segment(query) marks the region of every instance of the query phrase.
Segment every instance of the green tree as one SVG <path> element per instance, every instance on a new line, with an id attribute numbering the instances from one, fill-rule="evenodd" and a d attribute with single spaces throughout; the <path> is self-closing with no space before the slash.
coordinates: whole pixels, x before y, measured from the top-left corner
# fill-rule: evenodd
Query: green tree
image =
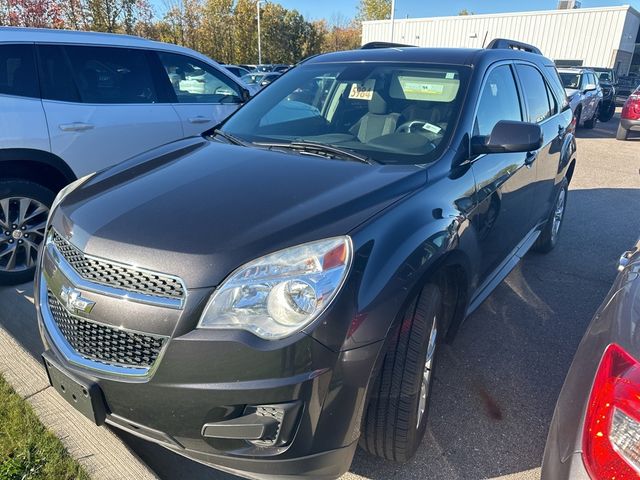
<path id="1" fill-rule="evenodd" d="M 257 63 L 258 52 L 257 47 L 257 12 L 255 0 L 237 0 L 233 14 L 234 43 L 233 47 L 234 53 L 234 61 L 241 64 L 248 64 Z"/>
<path id="2" fill-rule="evenodd" d="M 469 11 L 469 10 L 465 8 L 461 10 L 458 13 L 459 16 L 465 16 L 472 15 L 476 14 L 472 11 Z"/>
<path id="3" fill-rule="evenodd" d="M 383 20 L 390 19 L 391 15 L 391 0 L 361 0 L 357 8 L 357 15 L 356 17 L 358 21 Z"/>

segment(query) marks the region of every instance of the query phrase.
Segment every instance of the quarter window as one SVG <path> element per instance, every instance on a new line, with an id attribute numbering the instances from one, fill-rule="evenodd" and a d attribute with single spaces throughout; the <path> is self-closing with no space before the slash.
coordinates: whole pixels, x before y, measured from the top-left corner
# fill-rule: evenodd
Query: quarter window
<path id="1" fill-rule="evenodd" d="M 540 72 L 532 66 L 519 64 L 516 68 L 521 81 L 524 95 L 528 108 L 529 122 L 536 123 L 542 122 L 552 116 L 552 109 L 548 92 L 548 88 Z"/>
<path id="2" fill-rule="evenodd" d="M 488 76 L 481 95 L 474 127 L 474 135 L 489 135 L 496 124 L 501 120 L 522 121 L 522 114 L 518 94 L 511 68 L 507 65 L 501 65 L 492 70 Z"/>
<path id="3" fill-rule="evenodd" d="M 179 103 L 242 103 L 242 97 L 239 86 L 235 84 L 232 80 L 213 67 L 193 58 L 182 55 L 163 52 L 158 53 L 168 79 L 172 86 Z"/>
<path id="4" fill-rule="evenodd" d="M 156 103 L 158 100 L 145 50 L 124 48 L 71 46 L 65 47 L 74 75 L 82 102 L 100 104 L 141 104 Z"/>
<path id="5" fill-rule="evenodd" d="M 39 94 L 33 49 L 31 45 L 22 44 L 0 45 L 0 94 L 38 98 Z"/>

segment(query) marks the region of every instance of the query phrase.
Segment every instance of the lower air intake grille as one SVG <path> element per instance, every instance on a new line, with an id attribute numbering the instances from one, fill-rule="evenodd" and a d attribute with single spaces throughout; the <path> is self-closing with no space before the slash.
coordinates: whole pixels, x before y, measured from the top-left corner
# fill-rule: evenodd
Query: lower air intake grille
<path id="1" fill-rule="evenodd" d="M 131 332 L 91 322 L 70 314 L 50 291 L 48 294 L 48 305 L 52 316 L 58 328 L 71 347 L 84 358 L 109 365 L 115 365 L 134 368 L 150 368 L 158 358 L 164 343 L 164 338 Z"/>

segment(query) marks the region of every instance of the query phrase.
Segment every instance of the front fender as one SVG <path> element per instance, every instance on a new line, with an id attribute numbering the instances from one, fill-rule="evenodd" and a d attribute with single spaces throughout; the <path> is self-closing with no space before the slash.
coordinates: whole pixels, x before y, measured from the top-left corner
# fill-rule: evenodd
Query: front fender
<path id="1" fill-rule="evenodd" d="M 335 332 L 334 341 L 345 339 L 341 345 L 327 345 L 344 350 L 360 347 L 386 338 L 388 332 L 406 305 L 434 272 L 453 257 L 466 271 L 471 284 L 475 281 L 474 272 L 478 271 L 480 254 L 475 232 L 470 223 L 471 214 L 475 205 L 475 183 L 471 169 L 462 166 L 459 171 L 436 177 L 419 190 L 388 209 L 351 234 L 356 247 L 354 279 L 350 294 L 355 305 L 346 333 Z M 331 339 L 326 336 L 319 341 L 331 343 Z"/>

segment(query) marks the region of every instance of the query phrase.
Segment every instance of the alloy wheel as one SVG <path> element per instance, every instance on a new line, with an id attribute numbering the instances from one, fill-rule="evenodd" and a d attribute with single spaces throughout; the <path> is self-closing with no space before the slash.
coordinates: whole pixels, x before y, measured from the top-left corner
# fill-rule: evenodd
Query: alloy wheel
<path id="1" fill-rule="evenodd" d="M 417 423 L 416 428 L 419 428 L 427 408 L 430 383 L 432 378 L 433 364 L 437 342 L 437 316 L 434 315 L 431 325 L 431 330 L 429 336 L 426 358 L 425 361 L 418 405 Z"/>
<path id="2" fill-rule="evenodd" d="M 560 192 L 556 203 L 554 212 L 553 217 L 553 222 L 552 229 L 551 233 L 552 241 L 555 242 L 561 225 L 564 213 L 565 206 L 566 200 L 566 190 L 563 188 Z"/>
<path id="3" fill-rule="evenodd" d="M 34 199 L 25 197 L 0 198 L 0 272 L 22 272 L 34 267 L 37 260 L 38 250 L 44 239 L 46 225 L 49 209 L 46 205 Z"/>

